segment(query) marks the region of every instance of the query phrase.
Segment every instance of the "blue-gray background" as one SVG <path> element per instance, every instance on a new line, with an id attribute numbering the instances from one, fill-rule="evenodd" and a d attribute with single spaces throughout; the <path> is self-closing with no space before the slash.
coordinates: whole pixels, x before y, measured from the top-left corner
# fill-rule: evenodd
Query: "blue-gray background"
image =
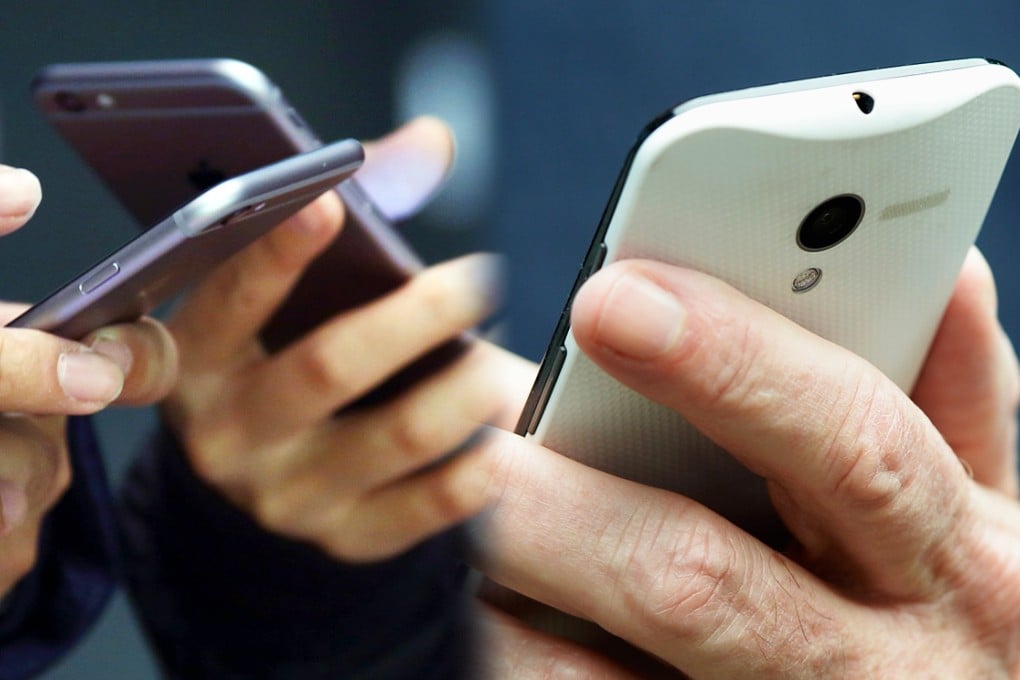
<path id="1" fill-rule="evenodd" d="M 131 222 L 30 107 L 27 86 L 37 68 L 55 61 L 228 56 L 251 61 L 271 75 L 323 137 L 374 137 L 414 112 L 438 112 L 454 120 L 463 156 L 440 206 L 408 229 L 411 239 L 430 261 L 483 247 L 507 254 L 510 277 L 504 327 L 507 344 L 532 358 L 539 358 L 625 154 L 648 118 L 682 100 L 709 92 L 865 68 L 969 56 L 990 56 L 1020 67 L 1020 4 L 1013 0 L 982 2 L 796 2 L 631 0 L 404 2 L 180 2 L 92 0 L 89 4 L 40 0 L 0 9 L 0 161 L 33 169 L 42 178 L 45 200 L 30 228 L 0 241 L 0 296 L 31 300 L 130 236 Z M 150 678 L 156 672 L 121 597 L 91 636 L 46 678 Z M 1020 246 L 1020 165 L 1014 153 L 980 241 L 998 276 L 1003 320 L 1012 338 L 1020 337 L 1020 274 L 1013 263 Z M 99 424 L 115 481 L 153 415 L 147 411 L 103 414 Z"/>

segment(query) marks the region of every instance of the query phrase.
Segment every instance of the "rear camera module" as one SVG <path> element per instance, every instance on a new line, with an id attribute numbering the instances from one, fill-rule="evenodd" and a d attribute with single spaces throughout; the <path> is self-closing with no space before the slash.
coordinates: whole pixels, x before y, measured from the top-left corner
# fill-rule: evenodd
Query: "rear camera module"
<path id="1" fill-rule="evenodd" d="M 54 101 L 58 108 L 66 112 L 77 113 L 84 111 L 87 107 L 86 102 L 79 96 L 73 92 L 61 91 L 54 94 Z"/>
<path id="2" fill-rule="evenodd" d="M 797 245 L 804 250 L 814 252 L 825 250 L 837 245 L 848 237 L 860 223 L 864 214 L 864 202 L 860 197 L 852 194 L 843 194 L 826 200 L 811 211 L 802 222 L 797 232 Z"/>

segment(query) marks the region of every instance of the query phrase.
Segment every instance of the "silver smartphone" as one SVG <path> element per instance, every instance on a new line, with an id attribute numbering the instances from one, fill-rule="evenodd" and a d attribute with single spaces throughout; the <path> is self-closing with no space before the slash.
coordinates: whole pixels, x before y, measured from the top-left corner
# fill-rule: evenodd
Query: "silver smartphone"
<path id="1" fill-rule="evenodd" d="M 53 292 L 10 323 L 11 327 L 34 328 L 77 339 L 104 325 L 134 319 L 149 312 L 195 282 L 227 258 L 273 228 L 359 168 L 363 161 L 363 149 L 356 140 L 345 140 L 277 162 L 217 184 L 171 212 L 151 227 Z"/>
<path id="2" fill-rule="evenodd" d="M 225 179 L 299 152 L 316 148 L 322 143 L 267 75 L 247 63 L 231 59 L 174 60 L 61 64 L 48 66 L 35 77 L 32 90 L 35 102 L 46 118 L 142 226 L 199 192 Z M 287 301 L 261 332 L 263 341 L 272 352 L 344 310 L 359 306 L 401 286 L 422 264 L 400 233 L 353 177 L 337 184 L 336 190 L 346 205 L 347 220 L 339 239 L 312 264 Z M 362 405 L 383 400 L 417 380 L 449 364 L 464 352 L 464 337 L 438 347 L 358 402 Z"/>
<path id="3" fill-rule="evenodd" d="M 631 258 L 649 258 L 700 270 L 722 279 L 812 331 L 868 359 L 907 392 L 915 381 L 966 254 L 981 226 L 1020 125 L 1020 80 L 1008 67 L 983 59 L 968 59 L 826 77 L 699 98 L 672 109 L 648 124 L 630 153 L 587 253 L 574 290 L 605 263 Z M 602 371 L 580 351 L 569 329 L 569 300 L 518 426 L 518 432 L 560 452 L 629 479 L 673 490 L 698 500 L 759 536 L 782 536 L 783 530 L 769 502 L 764 484 L 675 413 L 627 389 Z"/>

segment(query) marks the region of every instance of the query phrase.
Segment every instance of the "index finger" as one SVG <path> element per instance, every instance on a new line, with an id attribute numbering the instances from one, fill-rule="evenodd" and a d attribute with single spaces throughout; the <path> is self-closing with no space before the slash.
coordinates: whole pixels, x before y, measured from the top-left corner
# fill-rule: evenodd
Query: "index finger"
<path id="1" fill-rule="evenodd" d="M 577 341 L 593 360 L 625 384 L 676 411 L 756 473 L 782 489 L 802 515 L 822 528 L 813 548 L 835 551 L 865 573 L 873 587 L 895 594 L 914 593 L 936 581 L 932 570 L 949 534 L 960 527 L 970 483 L 952 450 L 909 398 L 874 367 L 843 348 L 823 340 L 715 278 L 646 260 L 613 264 L 591 278 L 575 299 L 573 321 Z"/>
<path id="2" fill-rule="evenodd" d="M 337 194 L 328 191 L 283 223 L 226 261 L 197 286 L 178 307 L 169 323 L 179 347 L 183 368 L 221 367 L 233 358 L 251 356 L 244 348 L 253 344 L 260 329 L 284 300 L 313 258 L 337 236 L 343 219 L 343 208 Z"/>
<path id="3" fill-rule="evenodd" d="M 846 602 L 800 566 L 761 543 L 700 504 L 682 496 L 609 475 L 507 433 L 493 432 L 484 444 L 486 453 L 496 458 L 492 507 L 480 534 L 482 570 L 495 581 L 529 597 L 594 623 L 696 677 L 762 677 L 775 658 L 796 658 L 819 677 L 840 647 L 853 648 L 855 630 L 874 631 L 874 626 L 846 627 L 837 615 L 860 616 L 857 605 Z M 760 631 L 768 631 L 769 644 L 764 645 Z"/>

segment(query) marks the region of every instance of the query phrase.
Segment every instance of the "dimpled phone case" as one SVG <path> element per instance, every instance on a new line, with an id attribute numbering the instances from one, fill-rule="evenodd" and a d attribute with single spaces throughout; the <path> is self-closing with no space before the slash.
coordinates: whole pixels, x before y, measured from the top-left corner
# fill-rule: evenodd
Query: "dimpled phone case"
<path id="1" fill-rule="evenodd" d="M 683 105 L 649 127 L 628 161 L 586 260 L 578 284 L 605 262 L 646 257 L 710 272 L 813 332 L 870 360 L 905 391 L 913 385 L 965 257 L 981 226 L 1020 124 L 1020 82 L 1010 69 L 984 60 L 966 60 L 838 76 L 703 98 Z M 547 354 L 517 431 L 552 449 L 622 477 L 674 491 L 699 500 L 760 537 L 783 532 L 762 482 L 673 412 L 622 386 L 585 357 L 576 345 L 565 315 Z M 846 194 L 859 196 L 866 207 L 859 225 L 843 243 L 814 253 L 797 246 L 797 230 L 806 215 L 829 198 Z M 809 269 L 821 270 L 821 279 L 807 292 L 793 292 L 794 279 Z"/>

